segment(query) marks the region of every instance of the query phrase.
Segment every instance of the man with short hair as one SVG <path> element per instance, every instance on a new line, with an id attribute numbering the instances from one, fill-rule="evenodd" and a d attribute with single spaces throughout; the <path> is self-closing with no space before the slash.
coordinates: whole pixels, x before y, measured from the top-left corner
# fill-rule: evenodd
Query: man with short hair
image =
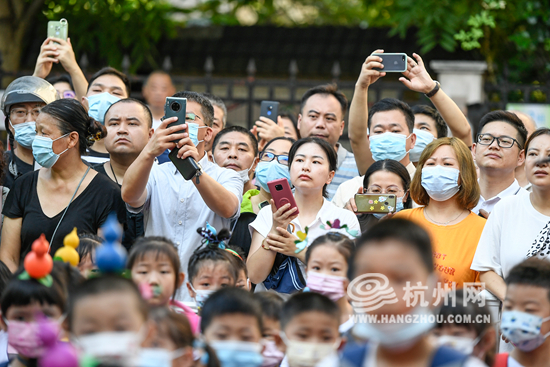
<path id="1" fill-rule="evenodd" d="M 176 91 L 175 87 L 169 74 L 161 70 L 155 70 L 147 78 L 142 88 L 142 93 L 145 100 L 152 113 L 153 119 L 153 128 L 155 129 L 161 124 L 161 119 L 164 115 L 164 109 L 166 98 L 172 96 Z"/>
<path id="2" fill-rule="evenodd" d="M 481 192 L 478 204 L 472 211 L 477 214 L 487 217 L 494 207 L 502 198 L 520 193 L 524 190 L 515 178 L 515 170 L 524 164 L 525 158 L 524 147 L 527 137 L 527 130 L 517 115 L 504 111 L 492 111 L 482 117 L 479 126 L 479 133 L 472 149 L 479 172 L 479 184 Z"/>
<path id="3" fill-rule="evenodd" d="M 226 127 L 227 115 L 227 108 L 222 99 L 210 93 L 202 93 L 211 103 L 214 109 L 214 118 L 212 128 L 212 136 L 209 141 L 206 141 L 206 146 L 205 148 L 207 152 L 211 153 L 212 151 L 213 142 L 219 132 Z"/>
<path id="4" fill-rule="evenodd" d="M 205 148 L 205 139 L 211 137 L 214 111 L 210 102 L 199 93 L 185 91 L 176 93 L 174 97 L 187 98 L 186 120 L 184 124 L 170 127 L 168 125 L 177 121 L 177 117 L 165 119 L 155 132 L 141 153 L 128 169 L 122 186 L 122 196 L 130 212 L 144 212 L 145 236 L 164 236 L 173 241 L 177 246 L 183 269 L 187 269 L 187 264 L 193 251 L 200 246 L 202 237 L 197 233 L 197 228 L 204 227 L 207 222 L 216 229 L 229 228 L 230 220 L 238 217 L 243 187 L 242 181 L 235 171 L 222 168 L 208 160 Z M 194 176 L 187 182 L 172 162 L 159 165 L 154 164 L 155 158 L 167 149 L 172 150 L 178 148 L 177 155 L 178 159 L 193 158 L 199 167 Z M 179 300 L 191 301 L 187 292 L 179 292 Z"/>
<path id="5" fill-rule="evenodd" d="M 340 184 L 359 175 L 353 154 L 345 149 L 338 141 L 344 130 L 345 123 L 344 118 L 347 110 L 348 102 L 345 96 L 342 92 L 338 91 L 336 86 L 328 84 L 315 87 L 306 91 L 301 100 L 300 113 L 298 117 L 297 126 L 301 137 L 317 137 L 327 141 L 335 150 L 338 158 L 336 171 L 333 180 L 327 187 L 328 199 L 331 200 L 335 194 L 337 189 Z"/>
<path id="6" fill-rule="evenodd" d="M 523 123 L 527 131 L 527 140 L 533 132 L 537 130 L 537 125 L 533 118 L 527 114 L 520 111 L 507 111 L 517 115 Z M 527 191 L 531 192 L 531 183 L 527 180 L 525 170 L 525 164 L 521 164 L 523 165 L 517 167 L 515 171 L 515 177 L 521 187 L 525 188 Z"/>

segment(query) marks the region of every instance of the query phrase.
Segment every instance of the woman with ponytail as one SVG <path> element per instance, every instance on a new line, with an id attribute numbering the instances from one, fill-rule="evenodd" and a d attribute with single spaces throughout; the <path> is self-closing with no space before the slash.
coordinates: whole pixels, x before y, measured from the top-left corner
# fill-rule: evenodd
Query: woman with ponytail
<path id="1" fill-rule="evenodd" d="M 51 244 L 50 252 L 54 253 L 62 244 L 63 239 L 75 226 L 81 232 L 96 233 L 111 212 L 116 212 L 119 222 L 125 222 L 126 214 L 119 187 L 108 178 L 92 170 L 82 161 L 81 156 L 86 154 L 86 148 L 106 135 L 105 128 L 89 116 L 84 108 L 78 101 L 70 99 L 61 99 L 44 106 L 36 119 L 36 136 L 32 144 L 33 157 L 42 168 L 19 177 L 18 184 L 9 192 L 3 211 L 5 216 L 0 247 L 0 258 L 12 271 L 16 270 L 22 258 L 30 250 L 32 242 L 43 233 Z"/>

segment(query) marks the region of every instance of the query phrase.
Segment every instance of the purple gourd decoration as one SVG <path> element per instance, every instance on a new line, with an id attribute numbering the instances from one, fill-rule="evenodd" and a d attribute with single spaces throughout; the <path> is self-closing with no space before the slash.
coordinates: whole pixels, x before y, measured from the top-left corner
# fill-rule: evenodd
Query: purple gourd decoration
<path id="1" fill-rule="evenodd" d="M 38 335 L 45 348 L 43 355 L 38 359 L 38 367 L 79 367 L 77 352 L 69 343 L 59 341 L 60 325 L 55 321 L 50 320 L 41 314 L 38 321 L 39 325 Z"/>
<path id="2" fill-rule="evenodd" d="M 102 273 L 119 273 L 123 272 L 125 267 L 127 254 L 126 249 L 119 243 L 122 233 L 122 231 L 115 215 L 111 214 L 108 218 L 103 227 L 103 235 L 105 239 L 104 243 L 96 249 L 96 262 L 97 266 Z"/>

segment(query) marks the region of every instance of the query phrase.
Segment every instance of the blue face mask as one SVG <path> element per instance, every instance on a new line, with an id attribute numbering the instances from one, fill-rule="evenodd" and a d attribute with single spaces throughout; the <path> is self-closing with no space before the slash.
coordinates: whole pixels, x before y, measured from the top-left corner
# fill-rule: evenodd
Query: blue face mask
<path id="1" fill-rule="evenodd" d="M 199 143 L 203 142 L 205 140 L 198 140 L 198 133 L 199 129 L 208 127 L 206 126 L 200 126 L 196 123 L 193 123 L 187 122 L 187 131 L 191 140 L 195 146 L 196 147 L 197 147 Z"/>
<path id="2" fill-rule="evenodd" d="M 437 165 L 439 166 L 430 166 L 422 168 L 421 184 L 424 188 L 430 197 L 432 199 L 436 201 L 445 201 L 453 197 L 460 190 L 460 186 L 458 184 L 459 170 L 455 168 L 445 167 Z"/>
<path id="3" fill-rule="evenodd" d="M 53 152 L 53 142 L 69 135 L 71 133 L 68 133 L 54 140 L 49 138 L 40 136 L 36 136 L 32 144 L 33 156 L 37 163 L 41 166 L 45 168 L 50 168 L 56 163 L 60 156 L 62 154 L 68 150 L 69 148 L 58 154 Z"/>
<path id="4" fill-rule="evenodd" d="M 274 180 L 282 178 L 286 178 L 291 186 L 289 167 L 278 163 L 279 162 L 275 159 L 270 162 L 266 162 L 260 161 L 256 169 L 256 177 L 258 182 L 263 189 L 269 193 L 270 192 L 267 183 Z"/>
<path id="5" fill-rule="evenodd" d="M 397 133 L 386 132 L 382 134 L 372 135 L 369 137 L 370 147 L 373 159 L 377 161 L 389 159 L 400 161 L 407 155 L 406 144 L 406 140 L 409 136 Z"/>
<path id="6" fill-rule="evenodd" d="M 14 130 L 14 137 L 16 142 L 20 145 L 25 148 L 30 149 L 32 146 L 33 141 L 36 135 L 36 122 L 32 121 L 33 122 L 28 122 L 22 123 L 15 125 L 11 124 L 10 120 L 10 124 Z"/>
<path id="7" fill-rule="evenodd" d="M 103 92 L 105 93 L 95 94 L 87 97 L 89 109 L 87 114 L 102 124 L 104 124 L 105 115 L 110 106 L 114 103 L 122 99 L 107 92 Z"/>
<path id="8" fill-rule="evenodd" d="M 261 353 L 263 347 L 258 343 L 237 341 L 233 340 L 227 341 L 212 341 L 210 344 L 215 351 L 222 367 L 260 367 L 263 361 L 263 357 Z"/>
<path id="9" fill-rule="evenodd" d="M 404 209 L 404 202 L 403 204 L 404 197 L 397 197 L 396 200 L 396 213 Z M 386 213 L 373 213 L 373 217 L 374 216 L 378 219 L 380 219 L 387 215 Z"/>
<path id="10" fill-rule="evenodd" d="M 431 133 L 423 130 L 415 129 L 412 131 L 416 134 L 416 139 L 415 146 L 410 150 L 409 155 L 411 162 L 418 162 L 422 153 L 428 144 L 430 144 L 435 138 Z"/>

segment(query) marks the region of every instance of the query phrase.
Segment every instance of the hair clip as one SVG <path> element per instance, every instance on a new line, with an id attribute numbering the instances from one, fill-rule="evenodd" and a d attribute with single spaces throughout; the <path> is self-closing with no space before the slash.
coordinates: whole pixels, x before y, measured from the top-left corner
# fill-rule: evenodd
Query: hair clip
<path id="1" fill-rule="evenodd" d="M 328 231 L 332 229 L 333 230 L 343 230 L 351 236 L 354 237 L 358 237 L 359 235 L 359 231 L 357 230 L 350 230 L 347 224 L 341 225 L 339 219 L 335 219 L 334 221 L 328 221 L 326 222 L 326 226 L 321 224 L 320 228 Z"/>
<path id="2" fill-rule="evenodd" d="M 55 253 L 54 257 L 54 261 L 58 260 L 63 262 L 68 263 L 73 266 L 78 266 L 80 258 L 76 249 L 79 245 L 80 241 L 77 234 L 77 229 L 75 226 L 72 231 L 67 235 L 65 237 L 63 242 L 64 246 L 58 249 Z"/>
<path id="3" fill-rule="evenodd" d="M 297 247 L 295 251 L 296 254 L 301 252 L 302 251 L 307 247 L 308 241 L 307 235 L 309 230 L 309 229 L 306 225 L 305 230 L 305 232 L 299 231 L 296 234 L 299 239 L 294 241 Z"/>
<path id="4" fill-rule="evenodd" d="M 244 262 L 243 258 L 235 251 L 231 249 L 227 248 L 225 248 L 225 252 L 226 251 L 237 257 L 242 261 Z"/>
<path id="5" fill-rule="evenodd" d="M 218 247 L 225 250 L 226 246 L 225 241 L 220 239 L 218 235 L 217 230 L 206 221 L 206 226 L 197 229 L 197 233 L 199 233 L 203 239 L 201 240 L 201 244 L 209 246 L 213 246 Z"/>
<path id="6" fill-rule="evenodd" d="M 124 273 L 127 255 L 127 250 L 119 243 L 122 233 L 122 231 L 115 215 L 111 213 L 102 228 L 105 240 L 102 245 L 97 248 L 95 258 L 98 269 L 103 273 Z"/>
<path id="7" fill-rule="evenodd" d="M 48 252 L 49 248 L 49 243 L 46 239 L 44 234 L 41 234 L 39 238 L 34 241 L 32 245 L 31 250 L 25 257 L 24 264 L 24 271 L 17 277 L 21 280 L 27 280 L 34 279 L 46 287 L 51 287 L 53 283 L 53 280 L 50 274 L 53 268 L 53 262 L 52 258 Z"/>

